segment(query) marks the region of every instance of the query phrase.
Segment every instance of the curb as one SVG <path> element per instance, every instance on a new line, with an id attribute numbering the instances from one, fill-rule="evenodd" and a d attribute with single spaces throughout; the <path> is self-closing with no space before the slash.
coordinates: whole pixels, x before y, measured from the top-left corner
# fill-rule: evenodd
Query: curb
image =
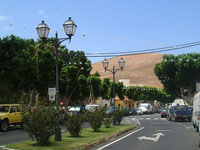
<path id="1" fill-rule="evenodd" d="M 124 133 L 134 129 L 136 128 L 136 125 L 133 125 L 133 127 L 124 131 L 121 132 L 117 134 L 114 134 L 108 137 L 103 138 L 105 139 L 99 140 L 93 143 L 86 146 L 85 149 L 87 150 L 98 145 L 108 141 Z"/>

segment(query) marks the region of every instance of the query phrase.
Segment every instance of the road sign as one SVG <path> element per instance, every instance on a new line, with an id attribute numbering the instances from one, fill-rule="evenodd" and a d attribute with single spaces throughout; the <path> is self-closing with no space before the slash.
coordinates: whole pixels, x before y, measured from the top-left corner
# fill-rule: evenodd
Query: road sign
<path id="1" fill-rule="evenodd" d="M 56 95 L 56 88 L 48 88 L 48 95 Z"/>
<path id="2" fill-rule="evenodd" d="M 49 100 L 51 101 L 55 101 L 55 95 L 49 95 Z"/>

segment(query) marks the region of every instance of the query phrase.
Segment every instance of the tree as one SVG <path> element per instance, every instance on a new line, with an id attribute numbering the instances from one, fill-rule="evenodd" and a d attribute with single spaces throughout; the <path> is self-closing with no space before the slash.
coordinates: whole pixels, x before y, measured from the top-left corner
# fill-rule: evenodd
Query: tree
<path id="1" fill-rule="evenodd" d="M 110 85 L 110 79 L 108 78 L 104 78 L 102 84 L 102 90 L 101 95 L 103 99 L 110 99 L 111 97 L 110 93 L 111 95 L 111 85 L 110 87 L 111 83 Z"/>
<path id="2" fill-rule="evenodd" d="M 83 98 L 89 97 L 89 92 L 90 94 L 89 87 L 87 80 L 87 77 L 83 76 L 85 75 L 80 75 L 78 78 L 78 84 L 79 88 L 78 86 L 79 90 L 79 96 L 82 101 L 85 99 Z"/>
<path id="3" fill-rule="evenodd" d="M 100 93 L 101 89 L 101 81 L 99 77 L 93 76 L 89 76 L 88 79 L 88 83 L 90 91 L 90 94 L 89 101 L 93 102 L 94 100 L 95 99 L 96 99 L 100 96 L 101 92 Z"/>
<path id="4" fill-rule="evenodd" d="M 35 44 L 33 40 L 28 40 L 22 39 L 13 35 L 0 39 L 0 60 L 1 58 L 0 67 L 0 91 L 4 90 L 6 94 L 2 96 L 9 98 L 7 99 L 13 99 L 14 97 L 17 99 L 21 99 L 25 95 L 29 95 L 29 93 L 30 89 L 34 87 L 34 82 L 35 76 L 34 71 L 35 63 L 33 57 L 33 56 L 35 52 Z"/>
<path id="5" fill-rule="evenodd" d="M 124 85 L 123 86 L 123 82 L 118 82 L 116 85 L 116 93 L 120 100 L 124 100 L 124 98 L 126 93 L 126 89 Z"/>
<path id="6" fill-rule="evenodd" d="M 200 54 L 196 53 L 189 53 L 187 54 L 182 54 L 177 56 L 169 55 L 164 55 L 163 57 L 163 61 L 157 64 L 156 65 L 154 69 L 155 74 L 156 74 L 163 85 L 167 93 L 169 93 L 174 96 L 183 98 L 186 97 L 191 97 L 194 92 L 195 92 L 195 88 L 196 82 L 200 82 L 200 75 L 199 77 L 200 71 Z"/>

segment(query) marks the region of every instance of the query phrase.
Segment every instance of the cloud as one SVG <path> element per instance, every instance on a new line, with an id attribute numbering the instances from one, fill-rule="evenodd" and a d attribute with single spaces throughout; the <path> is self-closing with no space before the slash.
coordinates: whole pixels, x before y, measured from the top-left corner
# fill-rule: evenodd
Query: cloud
<path id="1" fill-rule="evenodd" d="M 38 13 L 38 15 L 40 15 L 44 14 L 44 10 L 39 10 Z"/>
<path id="2" fill-rule="evenodd" d="M 7 20 L 9 20 L 13 18 L 13 16 L 8 16 L 0 15 L 0 22 Z"/>

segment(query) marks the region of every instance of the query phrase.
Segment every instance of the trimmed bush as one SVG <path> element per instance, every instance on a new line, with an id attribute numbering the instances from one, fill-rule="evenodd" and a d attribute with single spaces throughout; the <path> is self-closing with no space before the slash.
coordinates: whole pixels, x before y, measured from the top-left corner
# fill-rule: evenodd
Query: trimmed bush
<path id="1" fill-rule="evenodd" d="M 87 117 L 88 115 L 88 120 L 92 129 L 95 131 L 93 132 L 98 132 L 100 127 L 101 127 L 104 119 L 105 113 L 105 108 L 100 108 L 94 111 L 88 112 L 88 113 Z"/>
<path id="2" fill-rule="evenodd" d="M 125 113 L 125 109 L 123 108 L 117 108 L 115 112 L 116 121 L 117 125 L 120 125 L 122 119 Z"/>
<path id="3" fill-rule="evenodd" d="M 106 128 L 110 128 L 112 120 L 112 118 L 105 118 L 104 121 L 104 125 Z"/>
<path id="4" fill-rule="evenodd" d="M 33 108 L 24 109 L 23 116 L 23 123 L 25 123 L 25 129 L 28 133 L 30 137 L 37 140 L 37 144 L 41 146 L 50 144 L 50 138 L 55 132 L 55 128 L 58 122 L 58 118 L 55 116 L 60 113 L 58 113 L 53 106 L 48 106 L 38 105 Z"/>
<path id="5" fill-rule="evenodd" d="M 82 128 L 83 119 L 82 115 L 76 114 L 71 114 L 73 115 L 69 115 L 68 118 L 68 119 L 65 124 L 66 125 L 69 132 L 72 137 L 78 137 L 80 135 Z"/>

